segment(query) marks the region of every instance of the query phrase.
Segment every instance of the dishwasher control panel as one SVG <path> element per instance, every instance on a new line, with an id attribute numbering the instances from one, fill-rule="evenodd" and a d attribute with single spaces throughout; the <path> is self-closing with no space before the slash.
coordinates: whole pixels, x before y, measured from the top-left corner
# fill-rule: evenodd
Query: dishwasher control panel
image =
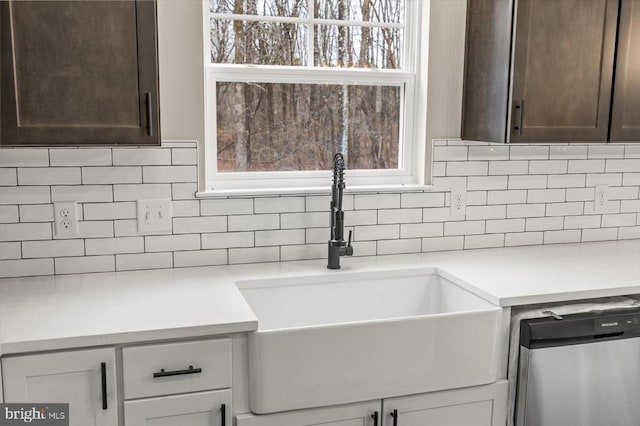
<path id="1" fill-rule="evenodd" d="M 595 334 L 603 334 L 616 333 L 628 331 L 640 331 L 640 315 L 636 314 L 632 314 L 628 315 L 621 315 L 613 317 L 597 319 L 594 322 Z"/>

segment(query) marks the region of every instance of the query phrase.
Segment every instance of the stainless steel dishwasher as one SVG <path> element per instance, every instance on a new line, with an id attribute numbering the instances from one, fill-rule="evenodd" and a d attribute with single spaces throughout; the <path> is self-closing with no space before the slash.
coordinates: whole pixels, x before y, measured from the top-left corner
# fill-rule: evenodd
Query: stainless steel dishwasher
<path id="1" fill-rule="evenodd" d="M 576 314 L 525 320 L 521 321 L 520 342 L 520 357 L 516 405 L 515 426 L 640 426 L 640 309 L 634 308 L 596 313 Z"/>

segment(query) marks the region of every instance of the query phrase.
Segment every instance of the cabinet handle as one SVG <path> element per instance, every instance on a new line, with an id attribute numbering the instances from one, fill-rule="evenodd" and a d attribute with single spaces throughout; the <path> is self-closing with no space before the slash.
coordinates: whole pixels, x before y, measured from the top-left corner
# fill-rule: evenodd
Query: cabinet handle
<path id="1" fill-rule="evenodd" d="M 151 92 L 147 92 L 146 95 L 146 101 L 147 123 L 147 135 L 152 137 L 153 133 L 153 128 L 152 101 L 152 96 Z"/>
<path id="2" fill-rule="evenodd" d="M 525 101 L 521 100 L 515 103 L 514 107 L 516 111 L 517 115 L 516 125 L 514 126 L 514 130 L 516 133 L 516 135 L 521 136 L 523 133 L 523 126 L 524 106 L 524 102 Z"/>
<path id="3" fill-rule="evenodd" d="M 374 411 L 374 412 L 371 416 L 371 417 L 373 420 L 373 426 L 378 426 L 378 419 L 379 415 L 378 411 Z"/>
<path id="4" fill-rule="evenodd" d="M 390 414 L 393 419 L 393 426 L 397 426 L 398 424 L 398 410 L 396 409 L 394 409 Z"/>
<path id="5" fill-rule="evenodd" d="M 220 408 L 221 416 L 221 426 L 225 426 L 226 424 L 226 404 L 221 404 Z"/>
<path id="6" fill-rule="evenodd" d="M 107 410 L 108 406 L 107 397 L 107 380 L 106 363 L 102 361 L 101 366 L 101 380 L 102 402 L 102 408 L 103 410 Z"/>
<path id="7" fill-rule="evenodd" d="M 160 372 L 157 372 L 153 373 L 153 378 L 164 377 L 193 374 L 199 373 L 203 372 L 201 368 L 194 368 L 193 366 L 189 366 L 189 368 L 183 370 L 165 371 L 165 369 L 161 369 Z"/>

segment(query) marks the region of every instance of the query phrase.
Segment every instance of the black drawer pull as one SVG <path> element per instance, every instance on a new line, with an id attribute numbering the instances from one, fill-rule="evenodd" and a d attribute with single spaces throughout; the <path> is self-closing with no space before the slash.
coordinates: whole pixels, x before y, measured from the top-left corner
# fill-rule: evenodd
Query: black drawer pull
<path id="1" fill-rule="evenodd" d="M 101 381 L 102 403 L 102 409 L 107 411 L 108 407 L 107 394 L 107 378 L 106 363 L 102 361 L 101 366 Z"/>
<path id="2" fill-rule="evenodd" d="M 378 426 L 378 419 L 379 415 L 378 411 L 374 411 L 374 412 L 371 416 L 371 417 L 373 420 L 373 426 Z"/>
<path id="3" fill-rule="evenodd" d="M 146 101 L 147 123 L 147 135 L 149 136 L 153 136 L 153 123 L 152 96 L 151 92 L 147 92 L 146 95 Z"/>
<path id="4" fill-rule="evenodd" d="M 164 377 L 193 374 L 199 373 L 203 372 L 201 368 L 194 368 L 193 366 L 189 366 L 189 368 L 183 370 L 165 371 L 165 369 L 161 369 L 161 370 L 162 371 L 153 373 L 153 378 Z"/>
<path id="5" fill-rule="evenodd" d="M 226 426 L 226 404 L 221 404 L 220 408 L 221 418 L 221 426 Z"/>
<path id="6" fill-rule="evenodd" d="M 398 410 L 396 409 L 394 409 L 390 414 L 393 419 L 393 426 L 397 426 L 398 424 Z"/>

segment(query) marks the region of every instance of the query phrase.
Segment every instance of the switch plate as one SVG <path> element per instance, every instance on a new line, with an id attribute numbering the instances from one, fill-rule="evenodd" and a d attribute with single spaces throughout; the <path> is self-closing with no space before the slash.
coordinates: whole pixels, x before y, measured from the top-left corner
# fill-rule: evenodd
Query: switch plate
<path id="1" fill-rule="evenodd" d="M 595 187 L 594 208 L 594 212 L 605 212 L 607 207 L 608 200 L 609 194 L 609 185 L 599 185 Z"/>
<path id="2" fill-rule="evenodd" d="M 77 208 L 77 203 L 74 201 L 69 201 L 67 202 L 58 202 L 54 203 L 54 214 L 55 236 L 57 238 L 77 236 L 79 231 Z"/>
<path id="3" fill-rule="evenodd" d="M 467 197 L 467 193 L 466 188 L 451 188 L 451 198 L 450 202 L 451 204 L 450 210 L 450 214 L 452 218 L 465 218 L 466 211 Z"/>
<path id="4" fill-rule="evenodd" d="M 149 199 L 145 200 L 137 200 L 137 213 L 138 233 L 143 234 L 161 232 L 171 232 L 172 226 L 171 200 L 167 199 Z"/>

